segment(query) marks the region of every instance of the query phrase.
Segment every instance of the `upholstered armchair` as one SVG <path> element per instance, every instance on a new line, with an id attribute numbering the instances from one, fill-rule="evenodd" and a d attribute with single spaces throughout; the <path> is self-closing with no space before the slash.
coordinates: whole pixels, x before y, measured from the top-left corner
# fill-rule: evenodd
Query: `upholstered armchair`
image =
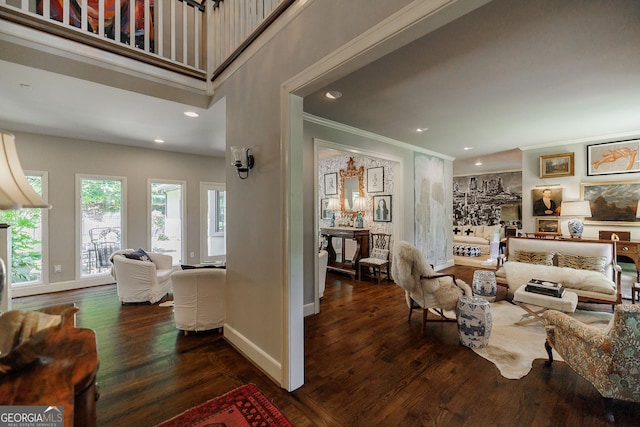
<path id="1" fill-rule="evenodd" d="M 150 252 L 146 252 L 150 260 L 129 259 L 124 254 L 136 251 L 129 249 L 116 252 L 110 257 L 113 265 L 112 274 L 116 282 L 118 295 L 121 303 L 149 302 L 153 304 L 161 300 L 171 289 L 172 257 L 168 255 Z"/>
<path id="2" fill-rule="evenodd" d="M 451 274 L 437 274 L 431 265 L 427 263 L 419 249 L 406 242 L 399 242 L 394 247 L 392 261 L 392 277 L 396 284 L 405 290 L 405 297 L 409 310 L 409 322 L 414 308 L 421 308 L 423 312 L 422 326 L 421 331 L 425 333 L 429 309 L 433 309 L 441 316 L 434 321 L 455 321 L 455 319 L 449 319 L 444 315 L 443 310 L 454 310 L 461 296 L 472 296 L 472 291 L 468 284 Z"/>
<path id="3" fill-rule="evenodd" d="M 611 411 L 611 399 L 640 402 L 640 305 L 621 304 L 615 306 L 614 314 L 608 326 L 603 329 L 586 325 L 559 311 L 551 310 L 545 312 L 547 339 L 545 344 L 549 357 L 547 365 L 551 365 L 553 358 L 551 348 L 555 349 L 569 366 L 577 373 L 591 383 L 605 399 L 606 418 L 613 423 L 613 415 Z"/>
<path id="4" fill-rule="evenodd" d="M 225 295 L 226 285 L 226 270 L 221 268 L 198 268 L 194 269 L 175 271 L 171 276 L 173 288 L 174 308 L 174 315 L 176 327 L 187 335 L 189 331 L 205 331 L 223 327 L 226 315 Z"/>

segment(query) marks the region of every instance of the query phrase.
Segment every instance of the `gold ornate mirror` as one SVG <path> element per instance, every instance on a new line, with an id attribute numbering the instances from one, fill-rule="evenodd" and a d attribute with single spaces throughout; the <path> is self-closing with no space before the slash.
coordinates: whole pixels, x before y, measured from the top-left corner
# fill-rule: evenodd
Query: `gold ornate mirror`
<path id="1" fill-rule="evenodd" d="M 350 158 L 347 164 L 347 168 L 339 170 L 340 178 L 340 205 L 342 213 L 349 212 L 353 212 L 352 208 L 356 197 L 364 197 L 364 186 L 363 182 L 364 172 L 364 166 L 355 167 L 353 158 Z M 347 206 L 345 205 L 345 201 L 350 204 Z"/>

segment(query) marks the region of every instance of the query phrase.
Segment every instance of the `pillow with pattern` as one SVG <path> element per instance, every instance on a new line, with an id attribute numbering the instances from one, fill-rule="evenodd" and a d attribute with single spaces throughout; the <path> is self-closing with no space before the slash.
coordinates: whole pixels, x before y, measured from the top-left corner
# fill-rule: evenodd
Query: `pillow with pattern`
<path id="1" fill-rule="evenodd" d="M 372 249 L 371 257 L 379 259 L 386 260 L 388 259 L 389 251 L 389 250 L 377 248 L 373 248 L 375 249 Z"/>
<path id="2" fill-rule="evenodd" d="M 527 263 L 531 264 L 553 266 L 553 261 L 554 253 L 552 252 L 521 251 L 515 251 L 512 257 L 510 257 L 510 261 L 514 261 Z"/>
<path id="3" fill-rule="evenodd" d="M 605 273 L 607 258 L 603 256 L 584 256 L 565 254 L 558 253 L 557 258 L 557 263 L 559 267 L 569 267 L 575 269 L 597 271 L 603 273 Z"/>
<path id="4" fill-rule="evenodd" d="M 151 262 L 151 259 L 147 253 L 141 248 L 140 248 L 136 251 L 135 251 L 128 253 L 124 253 L 124 256 L 129 259 Z"/>

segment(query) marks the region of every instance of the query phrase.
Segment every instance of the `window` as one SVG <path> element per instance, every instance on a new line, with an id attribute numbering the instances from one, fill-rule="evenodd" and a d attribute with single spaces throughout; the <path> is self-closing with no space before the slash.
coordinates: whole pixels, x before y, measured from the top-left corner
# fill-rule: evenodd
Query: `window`
<path id="1" fill-rule="evenodd" d="M 79 253 L 80 277 L 85 278 L 98 275 L 108 275 L 111 270 L 111 264 L 109 259 L 112 253 L 123 247 L 122 233 L 124 221 L 124 178 L 78 176 L 79 186 L 80 212 L 77 216 L 80 220 L 80 249 Z"/>
<path id="2" fill-rule="evenodd" d="M 14 210 L 0 211 L 0 222 L 10 224 L 12 244 L 11 263 L 11 286 L 39 284 L 44 282 L 43 273 L 47 270 L 43 267 L 44 253 L 43 237 L 47 234 L 45 229 L 47 216 L 47 209 L 20 209 Z M 36 192 L 46 200 L 46 172 L 25 172 L 27 180 Z"/>
<path id="3" fill-rule="evenodd" d="M 226 256 L 226 193 L 224 184 L 205 183 L 201 183 L 200 199 L 201 209 L 201 261 L 225 260 Z"/>
<path id="4" fill-rule="evenodd" d="M 184 201 L 183 191 L 185 183 L 181 182 L 150 180 L 150 228 L 151 243 L 150 247 L 152 252 L 158 252 L 173 256 L 173 265 L 177 265 L 183 262 L 184 256 L 183 242 L 184 226 L 183 215 L 184 209 L 183 205 Z"/>

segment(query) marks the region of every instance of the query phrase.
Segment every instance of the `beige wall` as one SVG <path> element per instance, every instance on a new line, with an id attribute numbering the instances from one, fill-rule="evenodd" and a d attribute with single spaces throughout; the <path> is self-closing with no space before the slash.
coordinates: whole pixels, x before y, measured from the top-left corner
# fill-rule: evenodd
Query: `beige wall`
<path id="1" fill-rule="evenodd" d="M 75 196 L 76 174 L 90 174 L 125 177 L 127 194 L 126 205 L 126 245 L 135 248 L 147 246 L 148 220 L 147 216 L 148 178 L 168 180 L 186 181 L 186 222 L 187 226 L 186 245 L 187 257 L 191 251 L 195 253 L 194 261 L 200 260 L 199 182 L 225 182 L 224 158 L 190 155 L 152 149 L 145 149 L 109 144 L 24 133 L 15 133 L 17 151 L 24 170 L 48 171 L 49 196 L 48 201 L 54 206 L 49 211 L 49 283 L 76 281 L 75 273 L 78 256 L 75 252 L 75 209 L 76 203 Z M 52 267 L 57 264 L 62 266 L 62 273 L 54 273 Z"/>

